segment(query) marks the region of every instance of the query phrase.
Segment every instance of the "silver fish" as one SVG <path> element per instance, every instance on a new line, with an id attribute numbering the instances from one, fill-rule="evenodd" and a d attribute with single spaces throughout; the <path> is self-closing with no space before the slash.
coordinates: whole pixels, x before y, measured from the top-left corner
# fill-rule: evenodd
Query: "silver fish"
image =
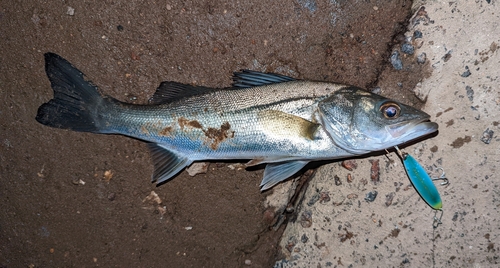
<path id="1" fill-rule="evenodd" d="M 54 53 L 45 53 L 46 72 L 54 92 L 54 98 L 39 107 L 36 120 L 47 126 L 85 132 L 126 135 L 148 142 L 155 168 L 152 180 L 160 183 L 170 179 L 194 161 L 228 159 L 250 159 L 246 166 L 250 166 L 267 163 L 260 189 L 265 190 L 295 174 L 311 161 L 345 158 L 393 147 L 436 131 L 439 125 L 429 122 L 429 115 L 414 108 L 363 90 L 359 88 L 335 83 L 304 81 L 281 75 L 249 71 L 235 72 L 233 87 L 218 89 L 187 85 L 175 82 L 162 82 L 148 105 L 135 105 L 121 102 L 113 98 L 100 95 L 96 86 L 66 60 Z"/>

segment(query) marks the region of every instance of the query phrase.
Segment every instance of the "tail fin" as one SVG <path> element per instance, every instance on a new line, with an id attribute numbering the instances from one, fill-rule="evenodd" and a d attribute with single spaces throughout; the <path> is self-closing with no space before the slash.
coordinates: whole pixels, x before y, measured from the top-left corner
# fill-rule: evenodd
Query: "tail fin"
<path id="1" fill-rule="evenodd" d="M 68 61 L 56 54 L 52 53 L 44 53 L 46 73 L 51 83 L 54 93 L 54 98 L 48 102 L 39 107 L 36 119 L 41 124 L 57 128 L 70 129 L 75 131 L 100 133 L 103 129 L 100 128 L 99 111 L 104 110 L 98 108 L 110 102 L 104 99 L 99 93 L 96 86 L 85 78 L 84 74 L 74 67 Z"/>

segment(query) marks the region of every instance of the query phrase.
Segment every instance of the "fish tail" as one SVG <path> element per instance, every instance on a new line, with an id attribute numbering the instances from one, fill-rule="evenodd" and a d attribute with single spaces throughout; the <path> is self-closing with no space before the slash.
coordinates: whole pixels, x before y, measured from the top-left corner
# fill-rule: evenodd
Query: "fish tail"
<path id="1" fill-rule="evenodd" d="M 94 84 L 85 78 L 84 74 L 77 69 L 66 60 L 58 55 L 53 53 L 45 53 L 45 69 L 54 93 L 54 98 L 40 106 L 35 119 L 40 123 L 52 127 L 66 129 L 83 132 L 106 133 L 106 125 L 103 119 L 103 113 L 109 109 L 113 99 L 109 98 L 103 98 Z"/>

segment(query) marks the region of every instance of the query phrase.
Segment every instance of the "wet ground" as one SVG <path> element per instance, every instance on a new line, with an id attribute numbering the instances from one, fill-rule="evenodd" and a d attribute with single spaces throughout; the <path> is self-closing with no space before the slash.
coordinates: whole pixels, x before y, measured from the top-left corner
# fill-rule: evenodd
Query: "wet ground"
<path id="1" fill-rule="evenodd" d="M 278 244 L 283 228 L 271 230 L 273 215 L 266 211 L 264 200 L 273 190 L 261 194 L 258 187 L 263 171 L 230 169 L 230 163 L 210 163 L 208 173 L 191 177 L 185 172 L 159 187 L 150 183 L 152 166 L 145 143 L 124 137 L 78 133 L 44 127 L 34 120 L 38 106 L 52 98 L 52 91 L 44 71 L 43 53 L 50 51 L 60 54 L 81 70 L 106 94 L 127 102 L 145 103 L 162 81 L 168 80 L 214 87 L 230 86 L 232 72 L 241 69 L 275 72 L 303 79 L 341 82 L 371 89 L 376 85 L 384 85 L 381 94 L 418 106 L 422 104 L 408 92 L 424 74 L 424 65 L 415 65 L 393 75 L 388 74 L 393 67 L 389 62 L 392 46 L 401 41 L 410 13 L 410 1 L 328 1 L 299 0 L 295 1 L 115 1 L 89 2 L 67 1 L 13 1 L 0 3 L 0 201 L 0 267 L 102 266 L 107 267 L 236 267 L 240 266 L 269 267 L 280 258 Z"/>

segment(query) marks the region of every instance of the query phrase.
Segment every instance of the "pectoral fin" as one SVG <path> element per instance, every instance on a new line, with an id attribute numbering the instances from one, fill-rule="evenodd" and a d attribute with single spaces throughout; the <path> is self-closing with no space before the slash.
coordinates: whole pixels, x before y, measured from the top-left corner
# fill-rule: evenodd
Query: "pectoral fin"
<path id="1" fill-rule="evenodd" d="M 288 161 L 290 162 L 273 163 L 267 164 L 264 172 L 264 176 L 262 181 L 260 185 L 262 191 L 266 190 L 272 187 L 278 183 L 290 177 L 296 173 L 306 165 L 309 161 Z"/>
<path id="2" fill-rule="evenodd" d="M 316 131 L 320 125 L 316 123 L 307 120 L 301 117 L 276 110 L 265 110 L 260 112 L 259 113 L 259 123 L 262 125 L 266 132 L 266 134 L 278 136 L 292 139 L 296 137 L 305 138 L 312 140 Z"/>
<path id="3" fill-rule="evenodd" d="M 157 183 L 161 183 L 171 178 L 181 171 L 184 168 L 193 162 L 188 158 L 174 153 L 154 143 L 149 143 L 148 146 L 151 152 L 152 160 L 154 164 L 154 173 L 153 171 L 152 181 L 156 181 Z"/>

